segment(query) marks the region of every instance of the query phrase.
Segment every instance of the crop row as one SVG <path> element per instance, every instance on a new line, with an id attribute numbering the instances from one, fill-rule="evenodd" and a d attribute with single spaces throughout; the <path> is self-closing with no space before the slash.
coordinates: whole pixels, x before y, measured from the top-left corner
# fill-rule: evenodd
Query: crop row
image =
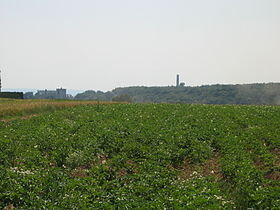
<path id="1" fill-rule="evenodd" d="M 0 168 L 0 208 L 10 204 L 23 208 L 69 208 L 76 209 L 93 207 L 98 208 L 207 208 L 219 209 L 248 208 L 280 208 L 278 180 L 265 177 L 269 173 L 278 174 L 277 157 L 271 151 L 279 148 L 279 107 L 186 105 L 150 104 L 113 104 L 109 105 L 74 107 L 24 120 L 17 120 L 0 124 Z M 222 173 L 218 179 L 214 175 L 219 172 L 213 170 L 213 175 L 202 173 L 201 167 L 208 164 L 214 156 L 218 157 L 216 169 Z M 191 166 L 183 168 L 187 162 Z M 182 177 L 182 173 L 189 174 Z"/>

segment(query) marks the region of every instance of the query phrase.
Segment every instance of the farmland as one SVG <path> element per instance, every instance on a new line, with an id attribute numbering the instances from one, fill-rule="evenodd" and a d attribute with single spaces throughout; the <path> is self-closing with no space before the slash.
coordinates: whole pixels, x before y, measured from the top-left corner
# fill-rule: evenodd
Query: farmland
<path id="1" fill-rule="evenodd" d="M 171 104 L 80 104 L 77 106 L 66 106 L 62 109 L 42 112 L 35 116 L 23 119 L 18 117 L 12 120 L 0 122 L 0 209 L 10 205 L 20 209 L 41 209 L 45 208 L 56 209 L 84 209 L 88 208 L 109 209 L 116 208 L 165 209 L 280 209 L 280 106 L 191 105 Z"/>
<path id="2" fill-rule="evenodd" d="M 7 119 L 11 118 L 15 116 L 24 116 L 46 112 L 62 109 L 67 108 L 65 107 L 70 107 L 82 105 L 89 105 L 98 104 L 101 102 L 95 101 L 85 101 L 63 100 L 49 100 L 45 99 L 37 100 L 24 100 L 6 99 L 0 98 L 0 119 Z M 113 102 L 102 102 L 104 105 L 104 103 L 109 104 Z"/>

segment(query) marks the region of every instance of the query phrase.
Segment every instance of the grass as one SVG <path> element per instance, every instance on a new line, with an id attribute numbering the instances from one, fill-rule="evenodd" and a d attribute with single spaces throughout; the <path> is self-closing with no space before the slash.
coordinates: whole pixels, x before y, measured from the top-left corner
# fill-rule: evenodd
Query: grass
<path id="1" fill-rule="evenodd" d="M 25 116 L 45 112 L 63 109 L 67 107 L 72 107 L 82 105 L 95 105 L 100 103 L 103 104 L 108 104 L 113 103 L 115 102 L 108 102 L 90 101 L 86 101 L 64 100 L 33 100 L 35 99 L 29 100 L 5 99 L 0 99 L 0 120 L 14 118 L 12 117 Z"/>

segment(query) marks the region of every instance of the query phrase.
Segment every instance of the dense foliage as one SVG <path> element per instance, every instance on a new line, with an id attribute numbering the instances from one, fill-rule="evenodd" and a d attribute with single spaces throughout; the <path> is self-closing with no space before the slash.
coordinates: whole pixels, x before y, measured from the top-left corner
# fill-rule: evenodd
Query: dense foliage
<path id="1" fill-rule="evenodd" d="M 4 98 L 19 99 L 23 99 L 23 93 L 21 92 L 0 92 L 0 98 Z"/>
<path id="2" fill-rule="evenodd" d="M 279 167 L 280 131 L 280 106 L 238 106 L 159 104 L 121 104 L 103 105 L 102 104 L 73 107 L 24 120 L 20 119 L 8 122 L 0 122 L 0 209 L 9 205 L 24 209 L 30 208 L 35 209 L 45 208 L 56 209 L 114 208 L 169 209 L 245 209 L 249 208 L 260 209 L 280 209 Z"/>
<path id="3" fill-rule="evenodd" d="M 117 88 L 112 91 L 105 92 L 99 91 L 87 91 L 76 96 L 75 98 L 81 100 L 89 99 L 100 100 L 112 100 L 115 96 L 127 95 L 131 96 L 134 102 L 153 102 L 158 103 L 162 102 L 167 103 L 188 103 L 211 104 L 240 104 L 271 105 L 280 104 L 280 83 L 270 83 L 268 84 L 259 84 L 237 85 L 211 85 L 196 87 L 186 87 L 182 86 L 178 87 L 133 87 Z"/>

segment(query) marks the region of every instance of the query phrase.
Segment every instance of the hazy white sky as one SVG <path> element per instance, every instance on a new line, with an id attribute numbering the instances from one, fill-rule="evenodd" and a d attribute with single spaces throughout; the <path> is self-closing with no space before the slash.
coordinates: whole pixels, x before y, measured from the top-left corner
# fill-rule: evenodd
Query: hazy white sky
<path id="1" fill-rule="evenodd" d="M 79 89 L 110 90 L 116 87 L 141 85 L 150 86 L 166 86 L 175 84 L 175 77 L 178 72 L 188 86 L 219 83 L 228 84 L 264 82 L 280 82 L 280 0 L 0 0 L 0 68 L 2 72 L 2 82 L 4 88 L 24 88 L 53 89 L 60 87 L 71 89 Z"/>

